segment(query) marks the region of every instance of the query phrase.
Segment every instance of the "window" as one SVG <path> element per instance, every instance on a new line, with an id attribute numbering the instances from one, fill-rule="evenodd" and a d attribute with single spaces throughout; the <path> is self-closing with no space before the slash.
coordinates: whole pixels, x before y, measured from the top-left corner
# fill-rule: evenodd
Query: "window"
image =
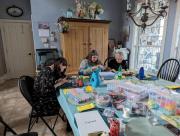
<path id="1" fill-rule="evenodd" d="M 153 73 L 157 73 L 158 70 L 160 66 L 162 59 L 164 47 L 164 35 L 165 25 L 166 19 L 162 18 L 159 18 L 152 26 L 148 26 L 143 32 L 142 28 L 135 26 L 134 38 L 133 45 L 133 49 L 132 54 L 134 59 L 132 60 L 133 62 L 133 68 L 138 69 L 143 66 L 145 70 L 150 72 Z M 150 19 L 154 17 L 149 18 Z"/>
<path id="2" fill-rule="evenodd" d="M 177 40 L 175 46 L 175 58 L 179 60 L 180 62 L 180 18 L 179 21 L 177 32 Z"/>
<path id="3" fill-rule="evenodd" d="M 174 28 L 173 39 L 172 43 L 171 56 L 173 58 L 175 58 L 180 61 L 180 14 L 178 14 L 180 11 L 180 1 L 177 1 L 177 4 L 176 15 Z M 180 82 L 180 75 L 179 73 L 179 78 L 178 78 Z"/>

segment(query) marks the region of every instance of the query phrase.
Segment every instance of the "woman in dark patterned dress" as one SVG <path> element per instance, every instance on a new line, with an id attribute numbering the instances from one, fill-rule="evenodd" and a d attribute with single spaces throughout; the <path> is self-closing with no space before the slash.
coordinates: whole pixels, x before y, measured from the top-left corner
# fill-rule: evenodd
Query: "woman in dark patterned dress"
<path id="1" fill-rule="evenodd" d="M 48 63 L 48 65 L 46 62 L 46 65 L 35 78 L 34 86 L 35 94 L 39 96 L 37 97 L 41 97 L 41 99 L 45 99 L 49 98 L 50 99 L 56 97 L 55 84 L 59 83 L 57 84 L 61 85 L 65 83 L 66 82 L 67 82 L 65 73 L 66 71 L 67 66 L 67 62 L 65 58 L 61 57 L 62 58 L 55 59 L 51 59 Z"/>

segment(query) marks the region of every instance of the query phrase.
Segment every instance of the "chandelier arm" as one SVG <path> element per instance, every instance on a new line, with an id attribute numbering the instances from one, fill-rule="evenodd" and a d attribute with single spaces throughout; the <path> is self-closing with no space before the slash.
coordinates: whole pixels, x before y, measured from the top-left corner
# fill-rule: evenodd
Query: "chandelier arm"
<path id="1" fill-rule="evenodd" d="M 141 25 L 136 22 L 132 16 L 130 16 L 130 17 L 135 24 L 139 27 L 141 27 Z"/>
<path id="2" fill-rule="evenodd" d="M 159 16 L 159 14 L 153 11 L 154 10 L 150 7 L 149 6 L 150 11 L 154 14 L 158 16 Z"/>
<path id="3" fill-rule="evenodd" d="M 152 23 L 148 25 L 146 23 L 146 26 L 150 26 L 153 25 L 160 16 L 158 15 Z"/>
<path id="4" fill-rule="evenodd" d="M 142 6 L 138 11 L 134 13 L 132 12 L 129 13 L 133 16 L 134 16 L 138 14 L 142 9 Z"/>

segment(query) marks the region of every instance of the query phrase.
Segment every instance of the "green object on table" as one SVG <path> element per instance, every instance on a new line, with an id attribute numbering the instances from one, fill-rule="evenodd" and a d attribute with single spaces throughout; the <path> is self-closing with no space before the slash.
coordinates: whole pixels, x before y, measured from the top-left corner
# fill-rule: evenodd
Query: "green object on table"
<path id="1" fill-rule="evenodd" d="M 122 79 L 122 69 L 121 65 L 120 65 L 117 72 L 115 76 L 115 79 L 120 80 Z"/>

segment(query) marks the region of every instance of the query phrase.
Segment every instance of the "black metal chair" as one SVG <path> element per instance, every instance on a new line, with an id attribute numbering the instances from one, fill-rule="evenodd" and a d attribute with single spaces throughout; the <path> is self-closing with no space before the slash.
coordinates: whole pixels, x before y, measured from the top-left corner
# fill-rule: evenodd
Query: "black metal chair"
<path id="1" fill-rule="evenodd" d="M 32 77 L 26 76 L 21 76 L 18 82 L 20 90 L 25 99 L 26 99 L 31 106 L 32 108 L 29 119 L 28 131 L 29 133 L 36 122 L 37 124 L 39 117 L 42 120 L 52 133 L 55 136 L 56 136 L 56 133 L 54 132 L 54 128 L 56 124 L 58 117 L 62 117 L 61 118 L 64 122 L 64 115 L 60 115 L 59 110 L 60 112 L 60 106 L 58 102 L 57 103 L 57 98 L 56 100 L 48 99 L 42 99 L 38 97 L 40 96 L 35 97 L 33 94 L 33 91 L 35 91 L 33 87 L 34 83 L 34 79 Z M 48 124 L 44 117 L 48 117 L 50 116 L 56 116 L 55 122 L 51 128 L 49 124 Z"/>
<path id="2" fill-rule="evenodd" d="M 175 82 L 178 77 L 180 70 L 180 64 L 178 60 L 174 59 L 169 59 L 165 61 L 161 66 L 158 72 L 157 76 L 158 78 L 170 81 Z"/>
<path id="3" fill-rule="evenodd" d="M 38 136 L 38 133 L 36 132 L 32 132 L 20 134 L 18 134 L 5 122 L 1 116 L 0 117 L 0 123 L 3 124 L 4 128 L 4 131 L 3 136 L 6 136 L 7 132 L 11 132 L 14 136 Z"/>
<path id="4" fill-rule="evenodd" d="M 109 62 L 115 58 L 113 57 L 109 57 L 105 59 L 107 60 L 104 61 L 104 66 L 109 66 Z"/>

